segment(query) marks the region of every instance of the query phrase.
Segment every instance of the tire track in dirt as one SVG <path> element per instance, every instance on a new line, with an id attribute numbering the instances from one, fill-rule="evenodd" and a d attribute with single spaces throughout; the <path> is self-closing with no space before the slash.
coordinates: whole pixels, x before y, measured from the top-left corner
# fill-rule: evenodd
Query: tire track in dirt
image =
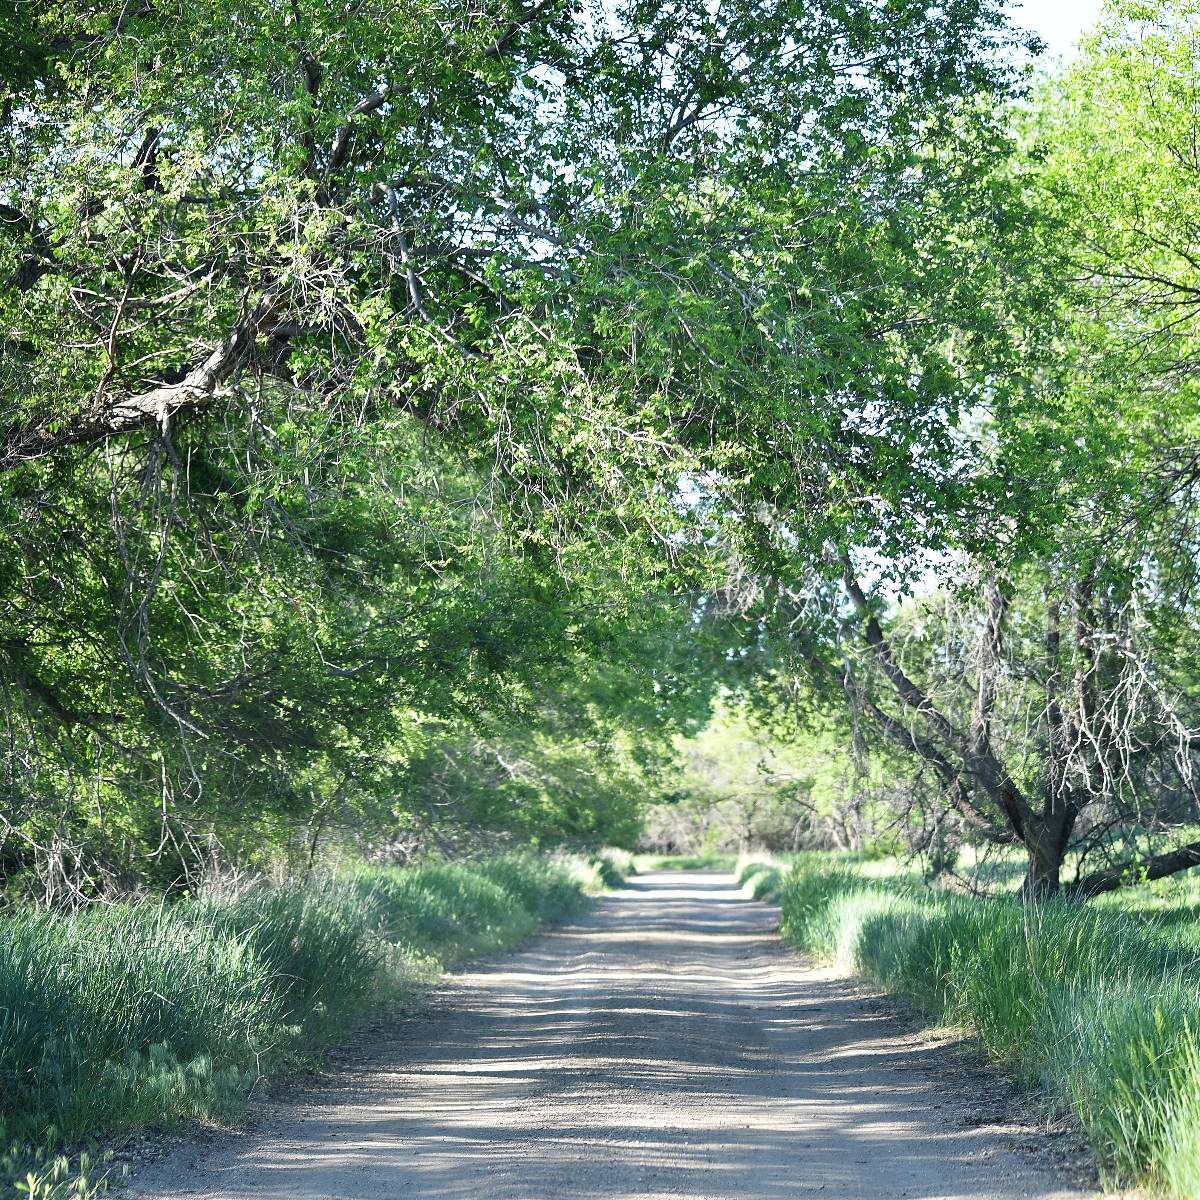
<path id="1" fill-rule="evenodd" d="M 980 1081 L 977 1091 L 934 1042 L 912 1034 L 881 1005 L 861 996 L 833 971 L 811 967 L 774 934 L 779 910 L 742 898 L 729 874 L 662 872 L 635 877 L 576 921 L 538 935 L 515 953 L 469 964 L 449 979 L 427 1013 L 376 1031 L 368 1050 L 324 1088 L 283 1104 L 253 1137 L 192 1140 L 143 1174 L 133 1192 L 146 1198 L 191 1196 L 205 1200 L 389 1200 L 412 1197 L 475 1197 L 491 1200 L 572 1200 L 585 1197 L 788 1197 L 1055 1198 L 1082 1197 L 1029 1143 L 1013 1149 L 1012 1130 L 983 1123 L 997 1114 Z"/>

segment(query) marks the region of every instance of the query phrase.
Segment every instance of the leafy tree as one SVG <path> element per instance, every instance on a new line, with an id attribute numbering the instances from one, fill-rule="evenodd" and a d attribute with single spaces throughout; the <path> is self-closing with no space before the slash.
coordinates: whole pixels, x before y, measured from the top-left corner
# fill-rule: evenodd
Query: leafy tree
<path id="1" fill-rule="evenodd" d="M 782 693 L 802 671 L 829 695 L 841 693 L 863 729 L 913 756 L 928 771 L 930 802 L 972 838 L 1022 846 L 1029 858 L 1026 895 L 1056 892 L 1066 863 L 1077 868 L 1070 890 L 1085 896 L 1200 864 L 1200 842 L 1186 840 L 1197 821 L 1195 633 L 1196 482 L 1194 176 L 1197 12 L 1192 3 L 1116 4 L 1071 74 L 1050 84 L 1035 109 L 1020 117 L 1026 153 L 1002 172 L 1028 188 L 1029 242 L 1037 256 L 1009 258 L 1010 282 L 995 298 L 1020 336 L 991 342 L 982 365 L 992 381 L 978 391 L 966 425 L 968 473 L 927 545 L 954 553 L 952 558 L 879 561 L 847 538 L 830 541 L 824 562 L 770 575 L 748 560 L 734 607 L 758 620 L 753 633 L 771 647 L 766 672 Z"/>
<path id="2" fill-rule="evenodd" d="M 897 840 L 887 836 L 897 784 L 903 777 L 903 762 L 846 752 L 855 732 L 838 707 L 819 712 L 815 697 L 806 694 L 799 723 L 792 707 L 780 708 L 771 679 L 759 663 L 749 677 L 748 695 L 730 691 L 719 698 L 706 725 L 692 736 L 676 736 L 675 747 L 680 760 L 677 788 L 648 810 L 641 845 L 654 853 L 743 853 L 762 850 L 777 852 L 824 849 L 873 853 Z"/>
<path id="3" fill-rule="evenodd" d="M 390 787 L 371 793 L 360 786 L 345 788 L 321 814 L 322 830 L 366 856 L 407 859 L 430 848 L 472 847 L 483 840 L 630 846 L 636 841 L 645 806 L 675 787 L 673 739 L 693 732 L 707 720 L 709 689 L 706 655 L 696 639 L 685 607 L 656 601 L 621 619 L 585 613 L 557 670 L 542 661 L 537 678 L 524 677 L 519 695 L 464 719 L 439 718 L 429 709 L 417 714 L 401 758 L 393 757 Z M 314 824 L 309 845 L 320 835 Z"/>
<path id="4" fill-rule="evenodd" d="M 280 491 L 257 512 L 251 481 L 236 466 L 255 450 L 195 438 L 187 448 L 187 499 L 157 494 L 154 473 L 170 470 L 169 456 L 159 443 L 97 463 L 72 457 L 52 464 L 68 502 L 52 503 L 45 492 L 10 500 L 15 552 L 5 560 L 0 672 L 11 719 L 6 758 L 8 799 L 2 810 L 10 872 L 39 872 L 42 894 L 183 879 L 229 839 L 268 847 L 296 823 L 314 827 L 332 799 L 379 802 L 402 785 L 408 758 L 424 751 L 428 721 L 477 722 L 488 714 L 517 716 L 532 709 L 537 689 L 598 655 L 624 620 L 616 585 L 607 612 L 589 613 L 572 606 L 552 578 L 514 557 L 472 520 L 473 492 L 445 472 L 435 476 L 393 439 L 388 454 L 342 463 L 336 491 L 320 487 L 320 464 L 306 468 L 313 490 Z"/>

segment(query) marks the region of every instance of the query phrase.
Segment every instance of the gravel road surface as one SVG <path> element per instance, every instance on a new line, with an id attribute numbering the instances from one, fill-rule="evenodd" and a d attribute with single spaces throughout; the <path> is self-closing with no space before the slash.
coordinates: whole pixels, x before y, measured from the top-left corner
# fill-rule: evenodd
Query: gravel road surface
<path id="1" fill-rule="evenodd" d="M 730 874 L 662 872 L 635 877 L 580 918 L 536 937 L 512 954 L 472 963 L 449 978 L 426 1012 L 379 1029 L 334 1072 L 328 1085 L 280 1105 L 253 1136 L 194 1138 L 139 1176 L 132 1193 L 144 1197 L 202 1197 L 206 1200 L 408 1200 L 415 1197 L 550 1200 L 599 1197 L 834 1198 L 902 1197 L 943 1198 L 1081 1197 L 1034 1132 L 1005 1124 L 1004 1100 L 985 1073 L 971 1072 L 935 1041 L 912 1033 L 878 998 L 864 997 L 831 970 L 811 968 L 774 934 L 779 910 L 741 897 Z"/>

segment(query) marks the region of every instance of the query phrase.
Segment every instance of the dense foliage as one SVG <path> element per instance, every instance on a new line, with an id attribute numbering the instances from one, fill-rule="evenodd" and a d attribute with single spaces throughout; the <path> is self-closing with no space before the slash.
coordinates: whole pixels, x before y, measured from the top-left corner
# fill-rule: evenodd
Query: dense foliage
<path id="1" fill-rule="evenodd" d="M 638 802 L 670 784 L 660 767 L 672 735 L 695 727 L 719 673 L 705 670 L 689 595 L 720 571 L 725 546 L 774 564 L 781 535 L 818 548 L 828 539 L 900 549 L 941 533 L 960 486 L 956 431 L 989 348 L 1010 342 L 994 312 L 1008 246 L 1025 238 L 1002 104 L 1017 82 L 999 9 L 982 4 L 805 7 L 783 0 L 667 7 L 296 5 L 261 11 L 222 1 L 198 7 L 7 5 L 0 266 L 3 522 L 13 541 L 0 576 L 0 671 L 7 722 L 2 868 L 14 887 L 53 902 L 139 886 L 189 886 L 214 864 L 280 851 L 311 860 L 335 816 L 393 852 L 433 826 L 587 838 L 633 836 Z"/>
<path id="2" fill-rule="evenodd" d="M 1196 447 L 1194 361 L 1196 7 L 1188 3 L 1114 4 L 1072 69 L 1042 82 L 1011 114 L 1015 143 L 1001 176 L 1023 187 L 1028 240 L 1002 246 L 1007 258 L 988 310 L 1008 337 L 992 337 L 977 360 L 983 376 L 960 423 L 956 486 L 909 556 L 857 541 L 850 530 L 815 547 L 785 509 L 774 512 L 781 538 L 777 558 L 741 553 L 709 610 L 727 621 L 730 653 L 741 666 L 739 686 L 777 730 L 795 714 L 841 713 L 845 742 L 871 753 L 896 780 L 875 827 L 904 830 L 918 852 L 975 841 L 1020 848 L 1028 856 L 1027 894 L 1049 894 L 1064 885 L 1085 896 L 1199 864 L 1197 769 Z"/>
<path id="3" fill-rule="evenodd" d="M 0 867 L 10 891 L 57 903 L 143 887 L 193 888 L 217 867 L 309 866 L 332 845 L 393 859 L 482 838 L 635 841 L 646 801 L 711 807 L 676 740 L 701 728 L 723 688 L 796 757 L 839 757 L 839 787 L 792 834 L 859 843 L 870 824 L 942 859 L 974 838 L 1024 849 L 1030 895 L 1056 891 L 1071 863 L 1082 894 L 1193 865 L 1195 684 L 1194 118 L 1196 11 L 1185 2 L 1116 5 L 1073 69 L 1031 84 L 1025 39 L 987 2 L 806 5 L 770 0 L 641 5 L 384 3 L 93 7 L 53 1 L 3 7 L 3 194 L 0 198 L 0 514 L 11 545 L 0 566 L 0 701 L 6 717 Z"/>

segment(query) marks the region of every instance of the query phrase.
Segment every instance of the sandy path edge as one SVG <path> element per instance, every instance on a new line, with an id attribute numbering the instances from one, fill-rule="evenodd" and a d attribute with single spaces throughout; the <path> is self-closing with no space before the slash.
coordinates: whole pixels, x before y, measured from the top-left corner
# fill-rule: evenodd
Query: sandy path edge
<path id="1" fill-rule="evenodd" d="M 146 1197 L 379 1200 L 412 1196 L 539 1200 L 593 1197 L 836 1197 L 1075 1198 L 1096 1191 L 1086 1160 L 1070 1150 L 1076 1138 L 1025 1123 L 1009 1086 L 939 1036 L 916 1033 L 891 1002 L 793 953 L 774 932 L 779 910 L 742 898 L 729 874 L 660 872 L 636 877 L 585 915 L 536 935 L 515 951 L 460 966 L 434 993 L 427 1008 L 358 1034 L 317 1087 L 275 1100 L 252 1134 L 198 1133 L 138 1176 L 127 1196 Z"/>

